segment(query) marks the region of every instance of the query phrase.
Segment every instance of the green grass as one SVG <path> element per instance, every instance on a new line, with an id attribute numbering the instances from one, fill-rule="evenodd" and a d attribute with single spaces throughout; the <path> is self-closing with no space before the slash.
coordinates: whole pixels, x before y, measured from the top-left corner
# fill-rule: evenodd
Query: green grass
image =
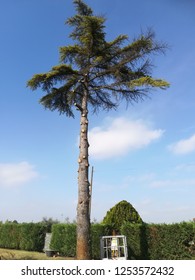
<path id="1" fill-rule="evenodd" d="M 24 251 L 20 250 L 16 250 L 4 249 L 0 248 L 0 260 L 72 260 L 75 258 L 69 258 L 63 257 L 57 256 L 59 257 L 47 257 L 45 253 L 35 252 Z"/>
<path id="2" fill-rule="evenodd" d="M 20 250 L 16 250 L 4 249 L 0 248 L 0 260 L 74 260 L 74 258 L 68 258 L 59 256 L 57 257 L 47 257 L 45 253 L 35 252 L 24 251 Z M 191 260 L 195 260 L 195 256 L 191 258 L 193 259 Z"/>

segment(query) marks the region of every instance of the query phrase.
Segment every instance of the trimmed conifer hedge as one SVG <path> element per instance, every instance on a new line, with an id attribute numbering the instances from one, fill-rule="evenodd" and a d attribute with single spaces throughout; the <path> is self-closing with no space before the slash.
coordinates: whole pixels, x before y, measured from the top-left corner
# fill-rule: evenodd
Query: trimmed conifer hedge
<path id="1" fill-rule="evenodd" d="M 57 251 L 62 255 L 68 257 L 75 257 L 76 255 L 76 224 L 70 224 L 54 224 L 52 227 L 52 233 L 51 246 L 50 244 L 51 249 Z M 91 227 L 91 241 L 90 239 L 92 252 L 91 251 L 92 259 L 99 259 L 100 257 L 100 237 L 104 235 L 110 235 L 112 231 L 112 230 L 109 226 L 101 224 L 92 224 Z"/>
<path id="2" fill-rule="evenodd" d="M 192 252 L 190 244 L 192 241 L 195 242 L 195 234 L 194 227 L 193 223 L 186 223 L 182 223 L 174 224 L 152 225 L 149 226 L 148 252 L 150 257 L 150 259 L 163 260 L 163 259 L 167 260 L 192 259 Z"/>
<path id="3" fill-rule="evenodd" d="M 93 259 L 97 260 L 100 259 L 100 239 L 102 236 L 111 235 L 112 235 L 112 229 L 109 225 L 99 224 L 92 224 L 91 227 L 91 238 L 92 258 Z"/>
<path id="4" fill-rule="evenodd" d="M 54 224 L 52 227 L 52 235 L 50 247 L 52 249 L 59 252 L 62 255 L 69 257 L 75 257 L 76 253 L 76 224 Z"/>
<path id="5" fill-rule="evenodd" d="M 195 227 L 193 222 L 184 223 L 170 224 L 142 224 L 138 225 L 127 223 L 123 224 L 121 228 L 121 233 L 126 235 L 127 239 L 129 256 L 130 259 L 139 259 L 162 260 L 179 260 L 192 259 L 195 253 L 195 248 L 193 243 L 195 243 Z"/>
<path id="6" fill-rule="evenodd" d="M 127 222 L 122 225 L 119 233 L 127 237 L 128 253 L 130 259 L 146 259 L 157 260 L 192 259 L 195 255 L 195 224 L 194 222 L 171 224 L 147 224 L 143 223 L 139 224 L 134 224 Z M 46 233 L 48 229 L 46 225 L 42 223 L 24 223 L 20 224 L 14 223 L 0 223 L 0 248 L 19 249 L 29 251 L 43 251 L 45 238 Z M 62 255 L 68 257 L 76 257 L 76 224 L 54 224 L 52 227 L 52 233 L 51 248 L 57 251 Z M 100 237 L 106 235 L 111 235 L 114 228 L 104 224 L 91 224 L 91 237 L 92 259 L 100 259 Z"/>
<path id="7" fill-rule="evenodd" d="M 45 239 L 46 232 L 47 228 L 44 224 L 40 223 L 23 223 L 22 225 L 21 223 L 20 234 L 20 248 L 21 250 L 32 251 L 36 251 L 40 252 L 43 251 L 43 250 Z"/>
<path id="8" fill-rule="evenodd" d="M 1 248 L 16 249 L 20 249 L 20 230 L 21 226 L 20 224 L 12 223 L 4 223 L 6 224 L 1 223 L 0 226 L 0 246 Z"/>
<path id="9" fill-rule="evenodd" d="M 40 223 L 24 223 L 20 224 L 16 223 L 6 223 L 4 224 L 0 224 L 0 247 L 2 248 L 13 249 L 17 249 L 29 251 L 36 251 L 40 252 L 42 251 L 44 246 L 45 236 L 47 229 L 47 228 L 44 224 Z"/>
<path id="10" fill-rule="evenodd" d="M 149 259 L 148 254 L 148 238 L 147 229 L 148 229 L 146 224 L 134 224 L 127 222 L 128 223 L 124 223 L 121 228 L 121 234 L 126 236 L 127 240 L 128 252 L 128 259 L 137 259 L 135 260 L 142 259 Z"/>

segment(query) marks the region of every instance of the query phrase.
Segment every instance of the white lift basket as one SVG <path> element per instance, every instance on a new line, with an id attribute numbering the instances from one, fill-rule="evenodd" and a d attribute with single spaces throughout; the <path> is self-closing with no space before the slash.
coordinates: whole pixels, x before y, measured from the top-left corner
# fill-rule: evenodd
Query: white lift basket
<path id="1" fill-rule="evenodd" d="M 117 235 L 113 236 L 102 236 L 100 240 L 101 258 L 103 260 L 127 260 L 128 256 L 127 245 L 126 236 L 122 235 Z"/>

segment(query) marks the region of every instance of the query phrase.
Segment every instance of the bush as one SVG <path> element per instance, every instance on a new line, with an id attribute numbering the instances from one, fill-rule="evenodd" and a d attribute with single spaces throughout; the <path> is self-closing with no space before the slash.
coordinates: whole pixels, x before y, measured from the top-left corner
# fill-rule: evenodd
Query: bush
<path id="1" fill-rule="evenodd" d="M 36 251 L 41 252 L 43 249 L 45 240 L 45 236 L 47 228 L 46 226 L 41 223 L 24 223 L 20 225 L 20 248 L 21 250 L 32 251 Z"/>
<path id="2" fill-rule="evenodd" d="M 110 226 L 101 224 L 92 224 L 91 227 L 91 239 L 92 259 L 100 259 L 100 238 L 103 236 L 107 235 L 111 235 L 112 233 L 112 228 Z"/>
<path id="3" fill-rule="evenodd" d="M 149 258 L 148 255 L 147 235 L 147 225 L 143 223 L 144 224 L 134 224 L 127 222 L 128 223 L 124 223 L 121 228 L 121 234 L 126 236 L 127 240 L 128 254 L 128 259 L 132 259 L 132 260 L 136 259 L 136 260 L 140 259 L 144 260 Z"/>
<path id="4" fill-rule="evenodd" d="M 127 223 L 122 226 L 121 231 L 122 234 L 126 235 L 127 239 L 129 256 L 130 259 L 140 259 L 163 260 L 177 260 L 192 259 L 193 253 L 194 252 L 192 247 L 190 244 L 191 240 L 195 242 L 195 231 L 193 223 L 164 224 L 150 224 L 134 225 Z"/>
<path id="5" fill-rule="evenodd" d="M 74 224 L 54 224 L 52 228 L 52 233 L 51 246 L 50 244 L 51 249 L 57 251 L 62 255 L 68 257 L 75 257 L 76 255 L 76 225 Z M 100 237 L 104 235 L 110 235 L 112 231 L 112 230 L 109 226 L 101 224 L 92 224 L 91 227 L 91 253 L 92 259 L 100 259 Z"/>
<path id="6" fill-rule="evenodd" d="M 123 200 L 110 209 L 107 213 L 103 220 L 103 223 L 109 225 L 118 233 L 120 232 L 120 229 L 123 224 L 127 222 L 132 223 L 141 223 L 143 222 L 137 211 L 135 209 L 131 204 L 124 200 Z"/>
<path id="7" fill-rule="evenodd" d="M 168 224 L 147 224 L 143 223 L 139 224 L 135 224 L 130 222 L 124 222 L 120 229 L 120 234 L 127 236 L 127 242 L 129 259 L 140 259 L 163 260 L 176 260 L 192 259 L 195 255 L 195 223 L 191 222 L 187 223 Z M 42 251 L 44 246 L 45 235 L 48 228 L 44 223 L 24 223 L 20 224 L 7 222 L 5 223 L 0 223 L 0 247 L 10 249 L 18 249 L 30 251 Z M 69 257 L 76 257 L 76 224 L 54 224 L 52 227 L 52 232 L 51 249 L 58 251 L 62 255 Z M 106 235 L 112 235 L 112 226 L 104 224 L 91 224 L 91 237 L 92 259 L 100 259 L 100 237 Z"/>
<path id="8" fill-rule="evenodd" d="M 69 257 L 75 257 L 76 253 L 76 225 L 74 224 L 54 224 L 52 227 L 52 235 L 50 247 L 54 250 L 59 252 L 62 255 Z"/>
<path id="9" fill-rule="evenodd" d="M 148 244 L 150 259 L 161 260 L 177 260 L 192 259 L 192 253 L 190 250 L 190 241 L 195 241 L 194 227 L 192 223 L 186 223 L 181 223 L 174 224 L 150 225 L 149 228 Z"/>
<path id="10" fill-rule="evenodd" d="M 1 248 L 18 249 L 20 248 L 20 225 L 15 223 L 10 223 L 8 222 L 4 224 L 2 222 L 0 225 L 0 246 Z"/>
<path id="11" fill-rule="evenodd" d="M 45 226 L 39 223 L 23 223 L 21 224 L 13 223 L 7 222 L 9 223 L 1 224 L 0 227 L 0 246 L 1 248 L 14 249 L 18 249 L 30 251 L 42 251 L 44 244 L 46 230 Z"/>

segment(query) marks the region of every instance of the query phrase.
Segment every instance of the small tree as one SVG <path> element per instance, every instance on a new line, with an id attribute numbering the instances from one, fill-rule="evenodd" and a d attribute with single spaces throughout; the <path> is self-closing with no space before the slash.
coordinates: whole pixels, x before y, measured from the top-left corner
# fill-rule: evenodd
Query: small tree
<path id="1" fill-rule="evenodd" d="M 110 209 L 106 214 L 106 215 L 103 220 L 103 223 L 109 225 L 116 231 L 119 233 L 120 231 L 121 226 L 126 222 L 135 223 L 143 223 L 143 222 L 140 216 L 134 207 L 128 202 L 124 200 L 123 200 Z"/>
<path id="2" fill-rule="evenodd" d="M 170 85 L 162 79 L 156 79 L 151 76 L 151 69 L 150 56 L 164 51 L 166 46 L 155 41 L 154 33 L 150 31 L 140 36 L 130 43 L 127 35 L 120 35 L 112 41 L 106 41 L 105 26 L 105 18 L 101 16 L 95 16 L 91 8 L 86 5 L 82 0 L 73 0 L 78 14 L 68 19 L 66 23 L 74 29 L 70 35 L 75 44 L 68 46 L 60 47 L 60 64 L 54 67 L 48 72 L 34 75 L 28 82 L 28 86 L 33 90 L 40 88 L 47 93 L 40 99 L 40 103 L 46 108 L 52 110 L 58 110 L 60 114 L 65 114 L 69 117 L 74 117 L 75 111 L 75 105 L 80 112 L 80 143 L 79 147 L 80 151 L 78 161 L 79 165 L 78 176 L 78 195 L 77 218 L 77 259 L 90 259 L 90 228 L 89 205 L 90 196 L 89 191 L 89 178 L 88 171 L 89 167 L 88 154 L 89 143 L 88 142 L 88 112 L 96 112 L 100 109 L 107 110 L 116 109 L 122 100 L 130 103 L 144 98 L 152 88 L 158 88 L 165 89 Z"/>

